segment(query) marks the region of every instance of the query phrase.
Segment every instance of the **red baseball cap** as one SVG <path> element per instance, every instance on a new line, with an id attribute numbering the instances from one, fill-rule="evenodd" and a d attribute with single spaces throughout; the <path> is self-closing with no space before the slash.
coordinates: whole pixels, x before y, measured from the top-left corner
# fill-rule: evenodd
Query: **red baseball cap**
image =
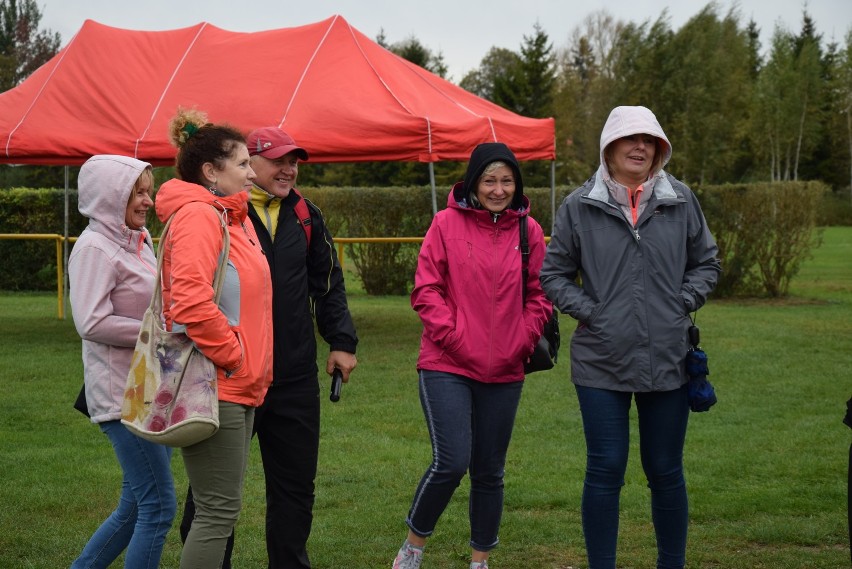
<path id="1" fill-rule="evenodd" d="M 291 136 L 281 129 L 277 127 L 263 127 L 255 130 L 250 133 L 247 139 L 247 145 L 250 156 L 260 155 L 266 158 L 273 160 L 292 152 L 296 153 L 297 157 L 304 161 L 308 160 L 308 154 L 303 148 L 299 147 Z"/>

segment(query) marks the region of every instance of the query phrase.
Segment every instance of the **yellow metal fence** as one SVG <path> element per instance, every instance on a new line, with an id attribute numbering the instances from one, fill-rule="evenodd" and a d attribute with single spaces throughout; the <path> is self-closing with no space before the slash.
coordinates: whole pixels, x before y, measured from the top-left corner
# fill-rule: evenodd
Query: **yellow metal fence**
<path id="1" fill-rule="evenodd" d="M 64 263 L 63 252 L 64 236 L 57 234 L 0 234 L 0 240 L 51 240 L 55 242 L 57 274 L 57 315 L 59 319 L 65 319 Z M 344 251 L 344 245 L 350 244 L 383 243 L 419 243 L 423 242 L 423 237 L 390 237 L 386 238 L 378 237 L 354 238 L 340 237 L 334 239 L 336 245 L 341 266 L 345 264 Z M 77 237 L 69 237 L 67 242 L 72 243 L 76 241 Z"/>

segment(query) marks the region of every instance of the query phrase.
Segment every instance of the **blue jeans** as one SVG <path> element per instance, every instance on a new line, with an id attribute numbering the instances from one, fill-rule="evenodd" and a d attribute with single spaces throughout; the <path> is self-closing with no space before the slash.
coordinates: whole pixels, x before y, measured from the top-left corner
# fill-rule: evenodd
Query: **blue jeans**
<path id="1" fill-rule="evenodd" d="M 101 525 L 92 536 L 77 559 L 71 565 L 71 569 L 94 569 L 107 568 L 126 549 L 124 568 L 130 569 L 154 569 L 158 567 L 165 540 L 176 512 L 176 497 L 170 466 L 171 448 L 146 441 L 129 432 L 119 421 L 108 421 L 99 425 L 111 442 L 123 472 L 122 489 L 117 508 Z"/>
<path id="2" fill-rule="evenodd" d="M 406 522 L 413 533 L 422 537 L 429 537 L 465 473 L 470 471 L 470 487 L 469 510 L 471 533 L 470 547 L 479 551 L 489 551 L 496 547 L 503 506 L 504 468 L 517 408 L 521 397 L 523 382 L 488 384 L 450 373 L 421 370 L 419 385 L 420 397 L 432 445 L 432 462 L 424 474 L 417 488 Z"/>
<path id="3" fill-rule="evenodd" d="M 587 448 L 587 462 L 582 504 L 583 528 L 590 569 L 615 569 L 619 518 L 619 497 L 627 465 L 629 442 L 629 414 L 632 398 L 635 397 L 638 414 L 641 462 L 651 491 L 652 518 L 655 530 L 658 552 L 657 569 L 680 569 L 684 568 L 688 518 L 688 502 L 683 470 L 683 450 L 689 412 L 686 387 L 664 392 L 632 393 L 576 386 L 583 422 Z"/>

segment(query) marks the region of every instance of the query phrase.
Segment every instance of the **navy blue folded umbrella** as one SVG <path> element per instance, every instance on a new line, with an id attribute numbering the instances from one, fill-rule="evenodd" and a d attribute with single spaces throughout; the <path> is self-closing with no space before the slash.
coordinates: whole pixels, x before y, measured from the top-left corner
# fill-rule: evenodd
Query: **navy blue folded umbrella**
<path id="1" fill-rule="evenodd" d="M 701 412 L 709 410 L 717 401 L 714 389 L 712 385 L 707 379 L 709 372 L 706 353 L 701 348 L 692 348 L 687 352 L 686 359 L 686 370 L 689 380 L 687 385 L 689 405 L 692 411 L 697 412 Z"/>

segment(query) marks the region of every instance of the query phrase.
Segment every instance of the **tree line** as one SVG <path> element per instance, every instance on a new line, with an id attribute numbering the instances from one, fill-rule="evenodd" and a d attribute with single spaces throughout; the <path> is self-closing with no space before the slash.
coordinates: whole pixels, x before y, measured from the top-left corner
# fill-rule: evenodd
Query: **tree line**
<path id="1" fill-rule="evenodd" d="M 558 183 L 579 184 L 591 174 L 599 162 L 599 135 L 609 111 L 617 105 L 645 105 L 654 111 L 673 143 L 674 154 L 668 170 L 692 184 L 763 181 L 822 180 L 837 190 L 850 187 L 852 175 L 852 30 L 847 31 L 843 43 L 826 42 L 805 10 L 798 34 L 777 26 L 764 53 L 759 38 L 761 32 L 752 20 L 744 25 L 736 8 L 721 15 L 715 4 L 709 4 L 678 30 L 671 29 L 665 10 L 658 19 L 639 23 L 619 21 L 604 10 L 588 16 L 573 32 L 566 47 L 555 49 L 539 25 L 516 53 L 495 47 L 483 60 L 480 68 L 462 79 L 461 86 L 517 112 L 535 117 L 554 116 L 557 124 Z"/>
<path id="2" fill-rule="evenodd" d="M 606 11 L 594 12 L 574 28 L 566 44 L 557 48 L 538 23 L 517 50 L 491 47 L 477 67 L 459 80 L 460 87 L 526 117 L 555 117 L 557 149 L 556 184 L 578 185 L 591 175 L 599 163 L 599 135 L 609 111 L 617 105 L 645 105 L 654 111 L 674 145 L 674 154 L 668 170 L 689 183 L 701 185 L 731 182 L 821 180 L 838 192 L 852 189 L 852 28 L 840 42 L 823 39 L 805 8 L 798 33 L 777 25 L 765 50 L 760 42 L 760 31 L 754 21 L 744 22 L 736 6 L 723 14 L 716 3 L 710 3 L 677 30 L 671 27 L 666 9 L 657 18 L 639 22 L 621 21 Z M 41 13 L 35 0 L 0 0 L 0 92 L 14 87 L 59 50 L 59 34 L 39 28 Z M 416 163 L 308 164 L 300 174 L 301 185 L 364 186 L 420 185 L 429 183 L 428 169 Z M 433 52 L 413 36 L 391 44 L 382 30 L 376 40 L 380 45 L 446 79 L 447 67 L 442 54 Z M 20 185 L 45 186 L 62 185 L 62 175 L 43 167 L 29 170 L 0 171 L 0 186 Z M 525 183 L 530 186 L 550 186 L 550 163 L 532 162 L 524 166 Z M 440 163 L 435 166 L 436 182 L 446 186 L 462 176 L 465 164 Z"/>

